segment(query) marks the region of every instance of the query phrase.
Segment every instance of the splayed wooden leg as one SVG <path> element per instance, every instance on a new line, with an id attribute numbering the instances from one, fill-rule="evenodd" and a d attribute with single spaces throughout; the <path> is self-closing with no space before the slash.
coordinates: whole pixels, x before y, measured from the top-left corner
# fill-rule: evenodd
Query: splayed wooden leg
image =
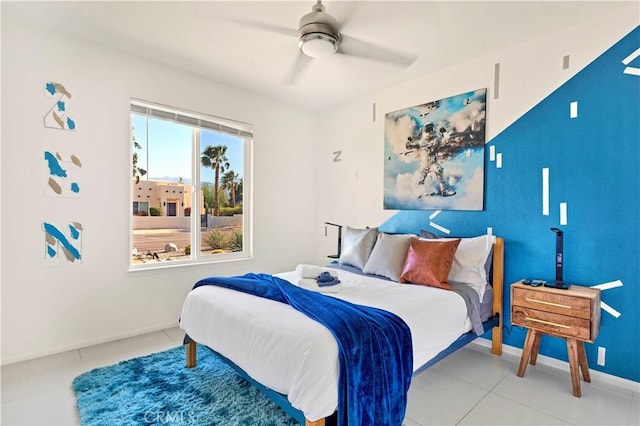
<path id="1" fill-rule="evenodd" d="M 196 343 L 192 341 L 186 344 L 186 366 L 187 368 L 191 368 L 195 367 L 197 363 L 196 350 Z"/>

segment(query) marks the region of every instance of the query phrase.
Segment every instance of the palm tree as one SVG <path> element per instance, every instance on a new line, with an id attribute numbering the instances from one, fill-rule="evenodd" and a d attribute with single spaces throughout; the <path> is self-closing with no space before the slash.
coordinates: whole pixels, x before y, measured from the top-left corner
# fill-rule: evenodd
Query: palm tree
<path id="1" fill-rule="evenodd" d="M 214 202 L 213 203 L 214 198 L 213 191 L 213 183 L 203 182 L 201 186 L 202 192 L 203 193 L 204 205 L 205 208 L 207 213 L 209 213 L 211 208 L 213 208 Z"/>
<path id="2" fill-rule="evenodd" d="M 147 171 L 145 169 L 138 167 L 138 155 L 135 151 L 142 148 L 140 144 L 136 140 L 135 136 L 132 136 L 132 141 L 134 150 L 132 157 L 132 167 L 133 165 L 132 173 L 132 177 L 136 179 L 136 184 L 138 184 L 142 176 L 146 175 Z"/>
<path id="3" fill-rule="evenodd" d="M 238 180 L 239 176 L 235 171 L 229 170 L 223 175 L 222 180 L 222 185 L 224 189 L 228 189 L 230 193 L 230 198 L 231 206 L 233 209 L 236 205 L 236 189 L 239 182 Z"/>
<path id="4" fill-rule="evenodd" d="M 219 216 L 219 189 L 220 173 L 229 168 L 229 163 L 226 154 L 227 146 L 222 145 L 212 146 L 211 145 L 206 147 L 202 154 L 201 161 L 202 166 L 206 167 L 210 167 L 215 171 L 214 182 L 214 216 Z"/>
<path id="5" fill-rule="evenodd" d="M 236 198 L 236 203 L 242 203 L 243 201 L 243 180 L 241 177 L 236 184 L 235 186 Z"/>

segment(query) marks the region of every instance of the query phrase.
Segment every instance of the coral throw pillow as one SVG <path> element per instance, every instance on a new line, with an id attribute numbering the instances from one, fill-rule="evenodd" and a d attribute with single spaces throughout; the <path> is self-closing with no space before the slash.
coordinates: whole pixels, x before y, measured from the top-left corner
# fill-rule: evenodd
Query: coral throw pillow
<path id="1" fill-rule="evenodd" d="M 424 285 L 451 290 L 451 288 L 447 281 L 455 253 L 460 242 L 460 239 L 440 242 L 428 241 L 422 241 L 415 238 L 411 240 L 401 276 L 400 282 Z"/>

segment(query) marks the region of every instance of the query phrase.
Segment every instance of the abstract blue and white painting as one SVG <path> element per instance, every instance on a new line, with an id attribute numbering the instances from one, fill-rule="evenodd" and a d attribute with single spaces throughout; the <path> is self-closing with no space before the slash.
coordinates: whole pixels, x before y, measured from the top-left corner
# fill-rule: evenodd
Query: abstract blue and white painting
<path id="1" fill-rule="evenodd" d="M 69 263 L 78 264 L 82 262 L 82 235 L 83 227 L 81 223 L 77 222 L 71 222 L 64 224 L 60 224 L 48 222 L 43 222 L 42 229 L 45 234 L 45 255 L 43 261 L 43 265 L 58 265 L 62 258 L 66 259 Z"/>
<path id="2" fill-rule="evenodd" d="M 79 180 L 79 175 L 82 170 L 82 164 L 80 158 L 74 154 L 67 154 L 49 151 L 44 151 L 44 157 L 47 167 L 47 185 L 45 191 L 46 195 L 57 197 L 79 197 L 81 192 L 81 188 Z"/>
<path id="3" fill-rule="evenodd" d="M 44 123 L 45 127 L 74 131 L 76 130 L 76 123 L 69 113 L 69 108 L 75 96 L 75 90 L 71 89 L 60 83 L 49 81 L 44 84 L 44 92 L 47 97 L 51 98 L 54 102 L 44 118 Z"/>
<path id="4" fill-rule="evenodd" d="M 388 113 L 385 117 L 384 208 L 400 210 L 484 210 L 484 158 L 486 107 L 486 88 Z"/>

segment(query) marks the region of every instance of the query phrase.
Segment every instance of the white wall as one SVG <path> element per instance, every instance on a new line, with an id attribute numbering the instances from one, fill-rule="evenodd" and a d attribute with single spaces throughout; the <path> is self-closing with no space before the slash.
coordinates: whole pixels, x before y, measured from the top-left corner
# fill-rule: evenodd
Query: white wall
<path id="1" fill-rule="evenodd" d="M 325 221 L 358 227 L 378 225 L 397 212 L 383 209 L 383 191 L 384 117 L 386 113 L 482 88 L 487 88 L 487 128 L 486 141 L 490 140 L 608 48 L 638 25 L 638 3 L 629 3 L 596 21 L 539 39 L 432 74 L 353 100 L 319 115 L 319 142 L 317 155 L 322 161 L 317 170 L 317 179 L 320 183 L 318 197 L 324 201 L 318 205 L 316 224 Z M 317 247 L 324 252 L 333 243 L 331 237 L 324 237 L 323 229 L 317 228 Z M 494 101 L 494 66 L 500 62 L 500 98 Z M 333 162 L 333 151 L 342 150 L 342 162 Z M 562 70 L 564 55 L 570 55 L 570 69 Z M 373 103 L 376 111 L 375 123 L 373 117 Z"/>
<path id="2" fill-rule="evenodd" d="M 2 17 L 2 249 L 2 364 L 122 337 L 177 324 L 184 297 L 195 281 L 203 276 L 289 270 L 315 253 L 312 244 L 315 196 L 309 189 L 312 185 L 314 118 L 307 112 L 99 46 L 34 27 L 4 13 Z M 131 97 L 254 124 L 253 217 L 254 255 L 253 260 L 150 271 L 128 272 L 129 258 L 130 180 L 129 103 Z M 82 264 L 43 267 L 44 237 L 41 227 L 44 220 L 64 222 L 74 220 L 83 223 Z M 47 149 L 79 155 L 83 163 L 83 197 L 78 199 L 44 197 L 46 167 L 42 153 Z M 42 91 L 45 81 L 62 82 L 78 91 L 72 110 L 79 129 L 74 133 L 43 127 L 43 118 L 52 104 Z"/>

